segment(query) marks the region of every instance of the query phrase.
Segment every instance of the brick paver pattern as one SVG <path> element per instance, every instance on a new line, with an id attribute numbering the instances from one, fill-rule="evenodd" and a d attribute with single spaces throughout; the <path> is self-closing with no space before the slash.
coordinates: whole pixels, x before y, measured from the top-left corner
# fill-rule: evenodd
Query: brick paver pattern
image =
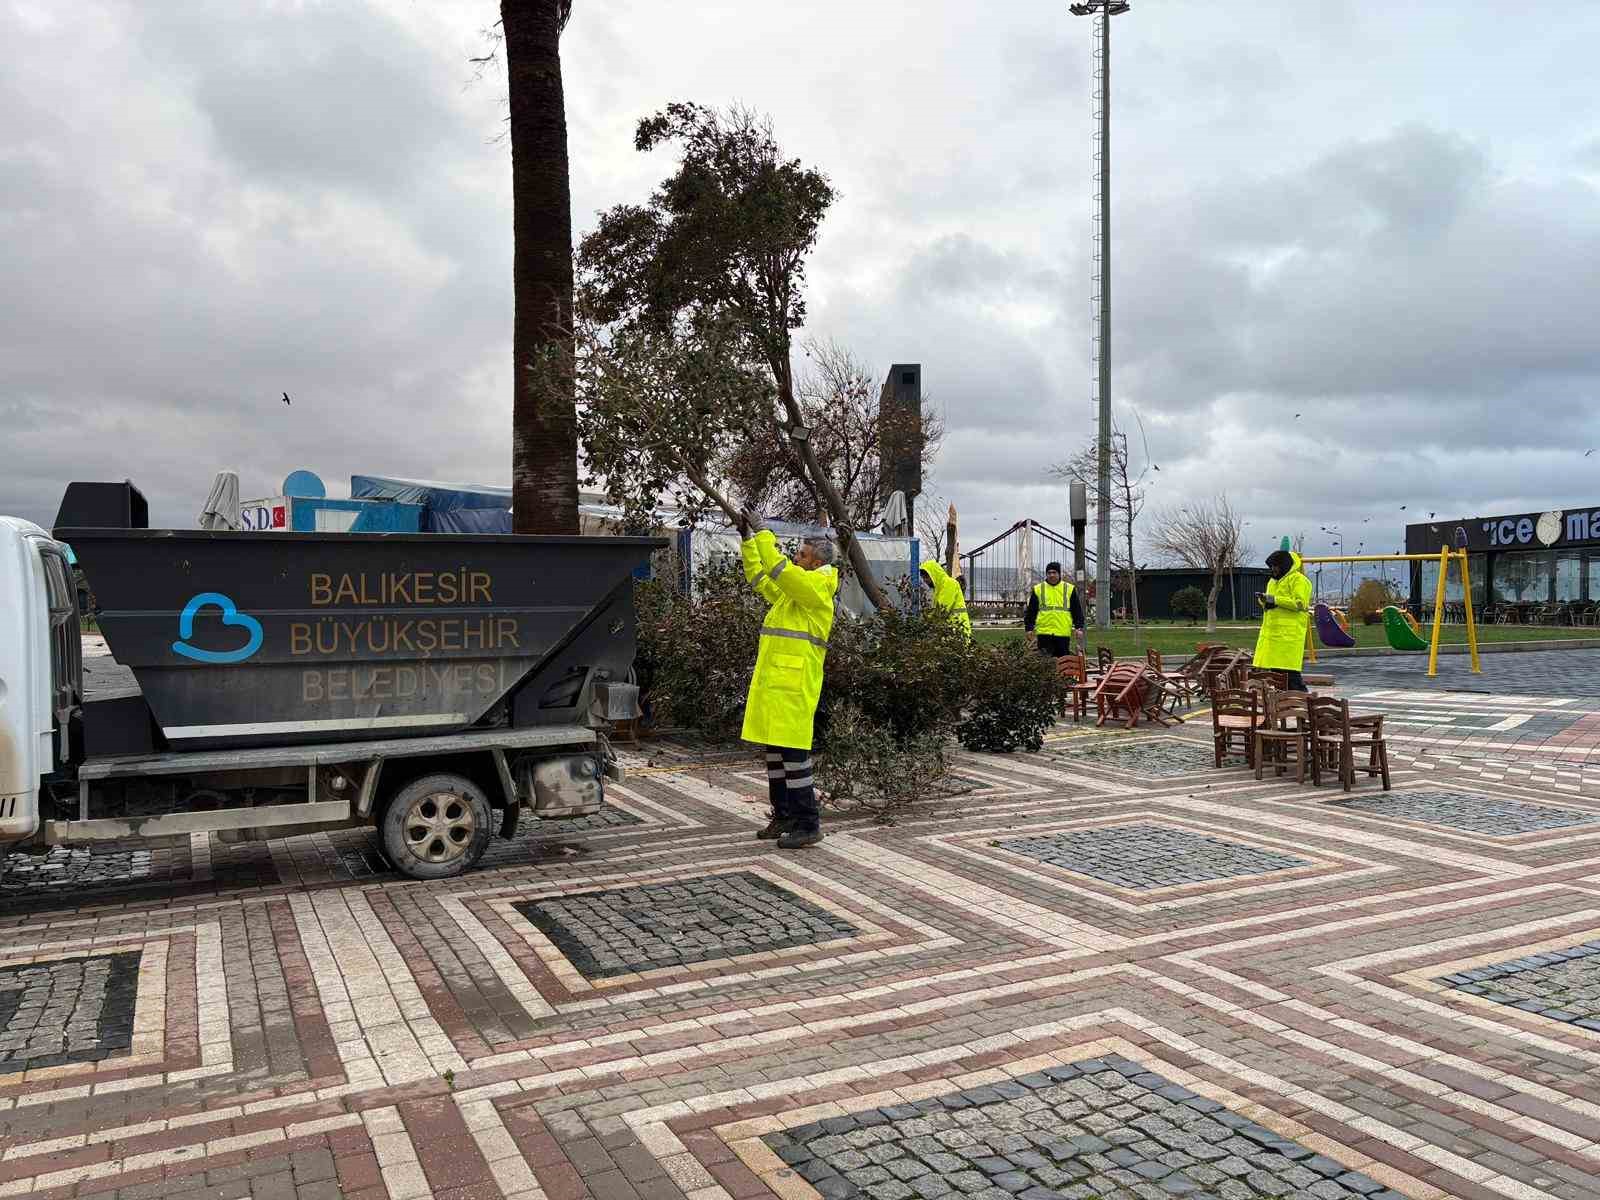
<path id="1" fill-rule="evenodd" d="M 1600 942 L 1592 942 L 1444 977 L 1440 981 L 1456 989 L 1600 1033 Z"/>
<path id="2" fill-rule="evenodd" d="M 1399 1200 L 1399 1194 L 1126 1059 L 1113 1057 L 1054 1067 L 1007 1082 L 956 1091 L 915 1104 L 875 1109 L 766 1135 L 765 1142 L 828 1200 L 1011 1200 L 1142 1200 L 1146 1196 L 1336 1200 L 1353 1197 Z"/>
<path id="3" fill-rule="evenodd" d="M 103 1060 L 131 1046 L 140 952 L 132 952 L 48 961 L 19 966 L 0 966 L 0 1072 Z"/>
<path id="4" fill-rule="evenodd" d="M 1353 793 L 1211 764 L 1210 717 L 1196 710 L 1175 730 L 1099 731 L 1062 721 L 1040 754 L 951 754 L 952 782 L 888 824 L 830 810 L 821 846 L 791 853 L 763 840 L 767 785 L 759 755 L 660 739 L 623 753 L 628 770 L 601 816 L 573 823 L 526 820 L 462 878 L 418 883 L 395 876 L 365 828 L 243 843 L 199 835 L 0 859 L 0 1197 L 274 1200 L 1120 1200 L 1596 1200 L 1600 1189 L 1600 791 L 1600 705 L 1578 697 L 1432 691 L 1418 657 L 1383 667 L 1395 691 L 1348 694 L 1357 708 L 1397 716 L 1391 793 L 1362 777 Z M 1530 669 L 1493 655 L 1481 680 Z"/>
<path id="5" fill-rule="evenodd" d="M 587 978 L 598 978 L 808 945 L 854 936 L 858 930 L 846 921 L 755 874 L 744 872 L 701 879 L 548 898 L 516 904 L 517 910 L 545 934 Z"/>
<path id="6" fill-rule="evenodd" d="M 1291 869 L 1308 865 L 1303 859 L 1180 829 L 1147 824 L 1136 824 L 995 841 L 994 846 L 1117 886 L 1143 890 Z"/>
<path id="7" fill-rule="evenodd" d="M 1506 836 L 1600 823 L 1600 813 L 1527 803 L 1461 792 L 1426 790 L 1398 794 L 1361 797 L 1339 801 L 1342 806 L 1376 814 L 1432 823 L 1492 836 Z"/>

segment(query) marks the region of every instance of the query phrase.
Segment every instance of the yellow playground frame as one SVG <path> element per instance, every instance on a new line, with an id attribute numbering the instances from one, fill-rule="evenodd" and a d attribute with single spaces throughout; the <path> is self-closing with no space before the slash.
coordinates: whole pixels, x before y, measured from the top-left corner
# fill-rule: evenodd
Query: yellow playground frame
<path id="1" fill-rule="evenodd" d="M 1359 555 L 1302 558 L 1302 563 L 1308 565 L 1365 562 L 1436 562 L 1439 568 L 1429 652 L 1427 676 L 1437 676 L 1437 665 L 1449 569 L 1452 561 L 1459 565 L 1465 604 L 1465 620 L 1472 673 L 1481 673 L 1478 638 L 1474 614 L 1467 551 L 1441 547 L 1439 554 Z M 1314 625 L 1311 621 L 1307 631 L 1307 657 L 1310 662 L 1316 662 Z"/>

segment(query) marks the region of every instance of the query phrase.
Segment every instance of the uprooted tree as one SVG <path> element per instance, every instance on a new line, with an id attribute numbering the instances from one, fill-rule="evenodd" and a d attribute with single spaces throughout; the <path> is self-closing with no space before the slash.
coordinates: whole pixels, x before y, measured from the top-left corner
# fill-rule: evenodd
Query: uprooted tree
<path id="1" fill-rule="evenodd" d="M 883 405 L 879 378 L 849 348 L 831 340 L 807 340 L 803 345 L 803 362 L 796 381 L 799 404 L 817 463 L 838 491 L 855 529 L 874 524 L 889 486 L 882 448 L 885 443 L 916 442 L 911 448 L 920 454 L 924 477 L 931 470 L 943 437 L 943 417 L 926 411 L 917 419 Z M 821 492 L 792 448 L 775 410 L 757 436 L 735 444 L 725 466 L 727 475 L 741 493 L 775 517 L 800 523 L 822 521 L 828 514 Z"/>
<path id="2" fill-rule="evenodd" d="M 830 521 L 865 594 L 880 611 L 891 607 L 853 533 L 859 521 L 817 451 L 809 416 L 798 392 L 792 360 L 792 334 L 805 320 L 805 265 L 835 194 L 825 175 L 781 154 L 770 121 L 740 107 L 723 112 L 678 102 L 639 122 L 634 143 L 641 152 L 676 143 L 681 158 L 644 205 L 619 205 L 607 211 L 580 245 L 577 314 L 579 425 L 589 476 L 634 515 L 646 513 L 667 494 L 701 512 L 714 503 L 735 520 L 739 510 L 727 491 L 739 488 L 732 467 L 740 445 L 775 437 L 788 473 L 804 482 Z"/>

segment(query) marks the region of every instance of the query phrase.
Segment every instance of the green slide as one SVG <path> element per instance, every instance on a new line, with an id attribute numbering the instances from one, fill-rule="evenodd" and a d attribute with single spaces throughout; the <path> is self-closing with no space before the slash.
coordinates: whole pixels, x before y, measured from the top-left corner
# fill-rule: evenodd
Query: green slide
<path id="1" fill-rule="evenodd" d="M 1429 649 L 1429 643 L 1414 632 L 1397 607 L 1391 605 L 1383 609 L 1383 620 L 1388 641 L 1393 649 L 1405 651 L 1419 651 Z"/>

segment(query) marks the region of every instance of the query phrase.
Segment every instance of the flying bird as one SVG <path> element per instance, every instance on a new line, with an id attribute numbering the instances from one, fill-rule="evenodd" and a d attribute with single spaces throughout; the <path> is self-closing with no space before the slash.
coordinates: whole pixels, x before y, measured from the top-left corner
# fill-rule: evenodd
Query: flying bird
<path id="1" fill-rule="evenodd" d="M 1158 472 L 1162 469 L 1157 465 L 1153 465 L 1153 469 Z"/>
<path id="2" fill-rule="evenodd" d="M 1430 519 L 1435 518 L 1436 516 L 1436 512 L 1430 512 Z"/>
<path id="3" fill-rule="evenodd" d="M 291 404 L 290 398 L 287 392 L 285 391 L 282 396 L 282 401 L 286 406 Z"/>
<path id="4" fill-rule="evenodd" d="M 1584 457 L 1587 457 L 1595 452 L 1594 449 L 1590 449 L 1585 452 Z"/>
<path id="5" fill-rule="evenodd" d="M 1401 511 L 1403 511 L 1408 507 L 1405 505 L 1401 505 L 1400 508 Z"/>
<path id="6" fill-rule="evenodd" d="M 1294 413 L 1294 419 L 1300 419 L 1301 415 L 1300 413 L 1296 413 L 1295 415 Z"/>

